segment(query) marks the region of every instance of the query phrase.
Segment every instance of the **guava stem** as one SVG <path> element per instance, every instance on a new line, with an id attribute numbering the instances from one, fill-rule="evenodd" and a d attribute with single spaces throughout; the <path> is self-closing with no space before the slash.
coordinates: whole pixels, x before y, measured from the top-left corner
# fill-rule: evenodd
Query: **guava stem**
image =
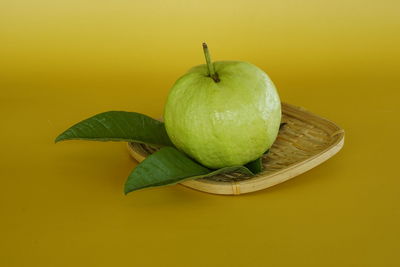
<path id="1" fill-rule="evenodd" d="M 211 57 L 209 52 L 208 47 L 206 43 L 203 43 L 202 46 L 203 46 L 203 50 L 207 64 L 209 75 L 215 82 L 219 82 L 220 80 L 217 73 L 215 71 L 214 66 L 211 60 Z"/>

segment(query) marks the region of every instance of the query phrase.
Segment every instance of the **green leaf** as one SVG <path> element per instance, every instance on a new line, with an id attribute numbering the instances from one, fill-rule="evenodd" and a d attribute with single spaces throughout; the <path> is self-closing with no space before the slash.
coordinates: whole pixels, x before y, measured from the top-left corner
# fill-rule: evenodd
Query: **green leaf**
<path id="1" fill-rule="evenodd" d="M 173 146 L 173 145 L 168 136 L 163 123 L 148 116 L 139 113 L 119 111 L 110 111 L 102 113 L 96 115 L 80 122 L 71 127 L 61 134 L 55 139 L 55 142 L 78 139 L 98 141 L 119 141 L 143 143 L 155 146 Z"/>
<path id="2" fill-rule="evenodd" d="M 263 169 L 262 161 L 262 157 L 259 158 L 253 161 L 246 164 L 245 167 L 246 167 L 250 170 L 255 174 L 260 173 Z"/>
<path id="3" fill-rule="evenodd" d="M 188 157 L 183 153 L 172 147 L 164 147 L 148 157 L 135 168 L 129 176 L 125 184 L 125 194 L 137 190 L 149 187 L 161 186 L 166 185 L 175 184 L 184 180 L 202 178 L 224 173 L 233 172 L 240 172 L 249 175 L 254 175 L 249 169 L 243 166 L 237 166 L 227 167 L 212 171 L 197 163 Z"/>

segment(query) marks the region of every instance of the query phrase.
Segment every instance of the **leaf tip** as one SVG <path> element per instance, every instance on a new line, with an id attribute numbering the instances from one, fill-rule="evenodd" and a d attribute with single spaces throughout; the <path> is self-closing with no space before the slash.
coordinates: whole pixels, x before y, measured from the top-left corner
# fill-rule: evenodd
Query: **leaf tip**
<path id="1" fill-rule="evenodd" d="M 126 181 L 124 187 L 124 194 L 125 196 L 129 193 L 133 191 L 135 189 L 132 189 L 129 185 L 128 181 Z M 128 178 L 129 180 L 129 177 Z"/>
<path id="2" fill-rule="evenodd" d="M 133 190 L 126 187 L 124 189 L 124 194 L 125 196 L 129 194 L 129 193 L 133 191 Z"/>
<path id="3" fill-rule="evenodd" d="M 57 142 L 63 141 L 67 138 L 64 137 L 64 133 L 63 133 L 59 135 L 55 138 L 54 143 L 59 143 Z"/>
<path id="4" fill-rule="evenodd" d="M 62 139 L 60 135 L 58 136 L 54 139 L 54 143 L 58 143 L 58 142 L 62 141 Z"/>

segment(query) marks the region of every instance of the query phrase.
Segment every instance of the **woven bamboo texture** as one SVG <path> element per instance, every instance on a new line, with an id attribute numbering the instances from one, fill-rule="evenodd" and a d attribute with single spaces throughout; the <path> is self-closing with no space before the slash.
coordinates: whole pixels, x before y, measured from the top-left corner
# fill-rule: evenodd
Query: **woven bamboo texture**
<path id="1" fill-rule="evenodd" d="M 263 158 L 262 162 L 264 169 L 262 172 L 252 177 L 237 173 L 218 175 L 212 177 L 185 181 L 180 184 L 201 191 L 215 194 L 232 195 L 237 195 L 257 191 L 270 187 L 288 180 L 315 167 L 328 159 L 338 152 L 344 146 L 344 130 L 332 122 L 319 116 L 307 111 L 303 108 L 283 103 L 282 106 L 282 122 L 285 123 L 281 128 L 278 137 L 269 151 Z M 146 145 L 135 143 L 128 143 L 128 148 L 133 158 L 140 162 L 157 150 Z"/>

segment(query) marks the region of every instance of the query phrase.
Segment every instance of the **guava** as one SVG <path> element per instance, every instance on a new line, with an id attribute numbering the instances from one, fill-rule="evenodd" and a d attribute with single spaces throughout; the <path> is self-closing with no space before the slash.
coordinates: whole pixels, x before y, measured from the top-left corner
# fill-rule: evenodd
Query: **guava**
<path id="1" fill-rule="evenodd" d="M 165 125 L 168 135 L 173 143 L 177 148 L 208 168 L 214 169 L 231 166 L 243 165 L 258 158 L 271 147 L 278 134 L 281 118 L 281 105 L 279 96 L 273 83 L 265 72 L 251 63 L 240 61 L 219 61 L 212 63 L 207 45 L 203 44 L 204 51 L 207 64 L 195 66 L 177 80 L 170 90 L 164 112 Z"/>

